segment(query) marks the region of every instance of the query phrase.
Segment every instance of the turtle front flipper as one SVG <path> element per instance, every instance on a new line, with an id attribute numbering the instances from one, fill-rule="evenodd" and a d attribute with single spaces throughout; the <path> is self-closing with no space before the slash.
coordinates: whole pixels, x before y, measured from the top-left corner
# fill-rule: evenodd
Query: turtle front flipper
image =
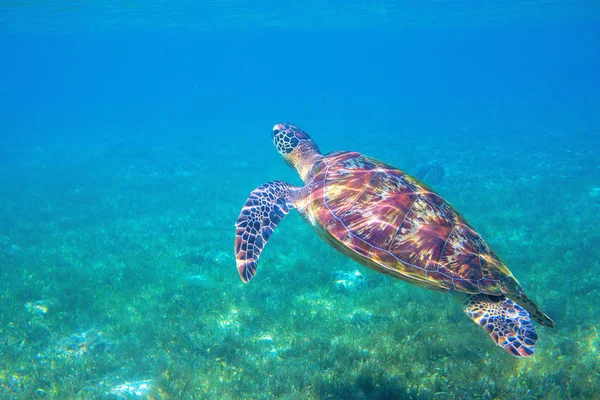
<path id="1" fill-rule="evenodd" d="M 294 194 L 300 189 L 281 181 L 271 181 L 260 186 L 251 192 L 249 197 L 244 205 L 236 223 L 235 251 L 237 267 L 242 280 L 247 283 L 255 274 L 258 261 L 262 250 L 266 243 L 281 220 L 288 214 L 290 210 L 295 208 L 294 201 Z"/>
<path id="2" fill-rule="evenodd" d="M 471 295 L 466 297 L 464 310 L 470 318 L 483 328 L 496 343 L 512 355 L 518 357 L 529 357 L 533 355 L 535 351 L 535 346 L 538 336 L 530 319 L 529 313 L 523 308 L 510 299 L 503 296 L 495 296 L 483 294 Z"/>

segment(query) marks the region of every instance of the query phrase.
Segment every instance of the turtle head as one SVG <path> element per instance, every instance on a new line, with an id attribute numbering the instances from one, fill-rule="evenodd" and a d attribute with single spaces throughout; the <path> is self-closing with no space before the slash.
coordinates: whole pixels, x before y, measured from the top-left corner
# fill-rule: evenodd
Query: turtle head
<path id="1" fill-rule="evenodd" d="M 288 164 L 296 169 L 304 181 L 306 182 L 313 166 L 322 156 L 316 144 L 308 134 L 297 126 L 287 123 L 283 123 L 274 125 L 272 132 L 272 139 L 275 146 Z"/>

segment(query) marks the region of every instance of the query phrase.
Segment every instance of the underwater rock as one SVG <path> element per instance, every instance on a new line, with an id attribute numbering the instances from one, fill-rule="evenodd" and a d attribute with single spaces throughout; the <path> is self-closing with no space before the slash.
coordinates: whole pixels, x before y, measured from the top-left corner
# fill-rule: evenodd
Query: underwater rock
<path id="1" fill-rule="evenodd" d="M 216 263 L 223 264 L 225 264 L 235 262 L 234 258 L 230 252 L 226 252 L 221 250 L 215 252 L 209 253 L 210 258 Z"/>
<path id="2" fill-rule="evenodd" d="M 280 349 L 275 346 L 275 342 L 272 336 L 270 335 L 264 335 L 256 339 L 257 342 L 265 346 L 266 348 L 266 353 L 271 357 L 275 357 L 277 356 Z"/>
<path id="3" fill-rule="evenodd" d="M 18 394 L 25 394 L 28 382 L 27 377 L 16 373 L 9 376 L 0 375 L 0 397 L 4 398 L 3 395 L 7 395 L 9 396 L 14 395 L 16 399 Z"/>
<path id="4" fill-rule="evenodd" d="M 113 343 L 106 338 L 103 333 L 93 329 L 91 329 L 82 333 L 73 334 L 58 341 L 54 349 L 55 354 L 61 357 L 68 358 L 72 358 L 85 356 L 91 354 L 110 351 L 113 345 Z"/>
<path id="5" fill-rule="evenodd" d="M 556 178 L 572 179 L 591 175 L 597 173 L 600 167 L 594 154 L 583 150 L 556 149 L 535 153 L 529 156 L 529 162 L 534 178 L 540 176 Z"/>
<path id="6" fill-rule="evenodd" d="M 195 250 L 179 255 L 187 264 L 200 266 L 203 265 L 215 263 L 220 264 L 224 264 L 234 262 L 233 256 L 227 252 L 220 250 L 216 251 L 212 251 L 206 252 L 202 250 Z"/>
<path id="7" fill-rule="evenodd" d="M 263 335 L 257 339 L 257 341 L 262 342 L 273 343 L 273 337 L 270 335 Z"/>
<path id="8" fill-rule="evenodd" d="M 335 285 L 338 290 L 343 290 L 353 292 L 366 287 L 367 283 L 365 276 L 357 270 L 351 272 L 345 271 L 338 271 L 335 277 Z"/>
<path id="9" fill-rule="evenodd" d="M 208 261 L 208 259 L 203 252 L 199 251 L 191 251 L 184 254 L 179 255 L 184 261 L 186 264 L 193 265 L 201 265 L 207 261 Z"/>
<path id="10" fill-rule="evenodd" d="M 119 399 L 144 398 L 147 398 L 151 391 L 153 386 L 152 380 L 142 380 L 144 381 L 132 382 L 128 382 L 117 385 L 111 388 L 108 394 L 116 397 Z"/>
<path id="11" fill-rule="evenodd" d="M 184 280 L 188 285 L 193 286 L 204 286 L 208 284 L 209 280 L 206 276 L 197 274 L 198 275 L 191 275 L 184 278 Z"/>
<path id="12" fill-rule="evenodd" d="M 443 179 L 445 175 L 445 171 L 442 165 L 436 160 L 434 160 L 424 165 L 423 165 L 415 175 L 416 178 L 429 185 L 434 185 L 440 183 Z"/>
<path id="13" fill-rule="evenodd" d="M 27 302 L 25 305 L 25 309 L 30 313 L 36 316 L 42 316 L 48 313 L 50 307 L 54 305 L 54 302 L 50 300 L 40 300 L 33 302 Z"/>
<path id="14" fill-rule="evenodd" d="M 19 245 L 15 244 L 8 244 L 5 250 L 8 255 L 16 255 L 21 253 L 22 252 L 22 248 Z"/>
<path id="15" fill-rule="evenodd" d="M 347 315 L 347 319 L 352 323 L 358 326 L 369 325 L 373 322 L 374 317 L 373 313 L 367 310 L 363 309 L 359 309 L 354 311 Z"/>
<path id="16" fill-rule="evenodd" d="M 232 308 L 227 314 L 222 316 L 218 319 L 217 323 L 220 328 L 222 332 L 228 333 L 232 333 L 238 335 L 241 327 L 239 320 L 239 310 Z"/>

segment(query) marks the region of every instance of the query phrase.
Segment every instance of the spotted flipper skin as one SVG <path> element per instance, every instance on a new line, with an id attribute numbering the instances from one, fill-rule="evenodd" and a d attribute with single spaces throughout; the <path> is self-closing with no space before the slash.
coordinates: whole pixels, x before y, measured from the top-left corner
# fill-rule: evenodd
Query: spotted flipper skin
<path id="1" fill-rule="evenodd" d="M 279 223 L 294 207 L 292 196 L 298 188 L 281 181 L 271 181 L 260 186 L 252 191 L 241 211 L 236 224 L 235 250 L 237 267 L 242 280 L 247 283 L 255 274 L 259 258 L 263 248 Z"/>
<path id="2" fill-rule="evenodd" d="M 524 358 L 532 356 L 535 351 L 535 345 L 538 337 L 535 331 L 528 312 L 523 308 L 510 299 L 503 296 L 494 296 L 482 294 L 470 295 L 465 298 L 464 310 L 470 318 L 484 329 L 488 333 L 492 340 L 509 353 L 514 356 Z"/>

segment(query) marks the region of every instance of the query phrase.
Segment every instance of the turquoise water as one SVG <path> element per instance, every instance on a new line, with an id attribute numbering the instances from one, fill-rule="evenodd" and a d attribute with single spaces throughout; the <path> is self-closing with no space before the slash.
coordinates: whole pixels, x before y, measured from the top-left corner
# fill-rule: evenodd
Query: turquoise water
<path id="1" fill-rule="evenodd" d="M 491 3 L 464 1 L 410 3 L 306 2 L 292 7 L 270 1 L 250 7 L 242 2 L 113 2 L 25 1 L 0 4 L 0 339 L 0 398 L 273 399 L 477 399 L 600 398 L 600 250 L 600 6 L 594 2 L 576 1 Z M 284 219 L 263 252 L 256 277 L 246 285 L 239 279 L 233 249 L 235 222 L 250 190 L 273 178 L 300 185 L 296 172 L 287 167 L 270 141 L 273 124 L 291 120 L 309 132 L 323 151 L 356 150 L 419 176 L 454 205 L 506 262 L 528 294 L 556 323 L 554 330 L 537 326 L 539 340 L 534 358 L 515 359 L 494 344 L 450 296 L 426 290 L 373 272 L 328 247 L 294 211 Z"/>

